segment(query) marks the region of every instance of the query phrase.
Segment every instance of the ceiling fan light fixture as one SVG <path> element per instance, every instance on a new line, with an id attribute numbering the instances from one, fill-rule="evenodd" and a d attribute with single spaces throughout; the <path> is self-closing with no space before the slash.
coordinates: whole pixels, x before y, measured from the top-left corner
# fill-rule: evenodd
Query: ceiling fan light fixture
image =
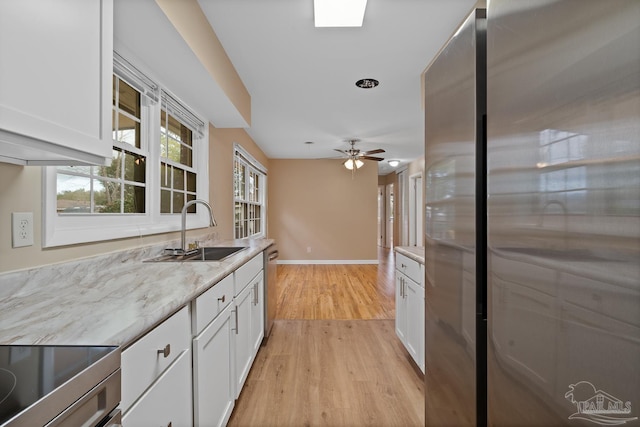
<path id="1" fill-rule="evenodd" d="M 355 169 L 358 169 L 364 165 L 364 164 L 361 160 L 357 159 L 355 159 L 351 159 L 351 158 L 346 160 L 343 164 L 348 170 L 353 170 L 355 165 Z"/>
<path id="2" fill-rule="evenodd" d="M 362 27 L 367 1 L 368 0 L 314 0 L 314 21 L 315 27 Z"/>
<path id="3" fill-rule="evenodd" d="M 388 163 L 391 167 L 395 167 L 394 168 L 398 166 L 400 162 L 398 161 L 400 160 L 389 160 Z"/>

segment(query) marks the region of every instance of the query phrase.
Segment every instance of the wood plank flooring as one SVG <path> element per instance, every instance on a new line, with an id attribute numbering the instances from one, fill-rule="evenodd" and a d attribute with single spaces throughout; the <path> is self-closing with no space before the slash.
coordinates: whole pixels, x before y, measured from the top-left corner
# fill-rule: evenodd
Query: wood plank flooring
<path id="1" fill-rule="evenodd" d="M 380 248 L 379 253 L 379 265 L 278 265 L 278 299 L 276 319 L 395 319 L 395 290 L 393 253 L 387 249 Z"/>
<path id="2" fill-rule="evenodd" d="M 278 275 L 280 279 L 278 316 L 267 344 L 259 352 L 229 422 L 229 426 L 420 426 L 424 426 L 424 377 L 410 361 L 410 357 L 395 334 L 394 307 L 393 253 L 381 249 L 379 266 L 305 265 L 278 265 Z"/>

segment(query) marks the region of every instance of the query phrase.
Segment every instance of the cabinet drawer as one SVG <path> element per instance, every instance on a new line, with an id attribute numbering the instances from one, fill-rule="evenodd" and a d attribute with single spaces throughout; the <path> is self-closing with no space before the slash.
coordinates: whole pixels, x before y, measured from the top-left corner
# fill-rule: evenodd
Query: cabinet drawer
<path id="1" fill-rule="evenodd" d="M 196 299 L 192 306 L 193 328 L 193 335 L 195 336 L 199 334 L 217 315 L 223 311 L 225 307 L 231 303 L 234 295 L 234 281 L 233 274 L 230 274 Z"/>
<path id="2" fill-rule="evenodd" d="M 170 365 L 183 351 L 191 349 L 191 328 L 188 308 L 185 307 L 162 323 L 121 353 L 122 392 L 121 407 L 124 413 Z M 161 351 L 168 349 L 166 355 Z"/>
<path id="3" fill-rule="evenodd" d="M 422 268 L 420 263 L 403 255 L 404 254 L 396 253 L 396 269 L 400 271 L 417 283 L 422 285 L 423 281 L 422 274 Z"/>
<path id="4" fill-rule="evenodd" d="M 189 427 L 193 425 L 192 416 L 192 394 L 191 371 L 191 352 L 185 351 L 180 354 L 178 358 L 143 395 L 123 416 L 122 423 L 123 427 L 156 426 Z"/>
<path id="5" fill-rule="evenodd" d="M 234 296 L 237 296 L 252 280 L 263 268 L 263 255 L 264 254 L 260 253 L 255 256 L 249 261 L 245 264 L 236 270 L 235 275 L 235 289 Z"/>

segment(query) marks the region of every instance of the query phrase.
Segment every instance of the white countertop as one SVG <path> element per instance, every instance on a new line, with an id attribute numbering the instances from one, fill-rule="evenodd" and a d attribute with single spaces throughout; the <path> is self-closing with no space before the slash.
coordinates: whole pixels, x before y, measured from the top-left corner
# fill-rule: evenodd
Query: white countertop
<path id="1" fill-rule="evenodd" d="M 250 246 L 220 262 L 142 262 L 161 253 L 166 244 L 134 249 L 95 257 L 0 275 L 0 344 L 114 345 L 128 345 L 253 257 L 274 243 L 270 238 L 253 240 L 215 241 L 216 246 Z"/>
<path id="2" fill-rule="evenodd" d="M 398 246 L 394 247 L 395 251 L 404 255 L 424 265 L 425 263 L 425 251 L 424 247 L 414 246 Z"/>

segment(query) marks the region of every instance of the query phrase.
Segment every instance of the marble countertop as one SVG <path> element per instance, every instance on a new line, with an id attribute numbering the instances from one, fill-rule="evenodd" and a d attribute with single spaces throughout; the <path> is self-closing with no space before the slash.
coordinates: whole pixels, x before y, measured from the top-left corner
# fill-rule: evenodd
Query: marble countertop
<path id="1" fill-rule="evenodd" d="M 424 265 L 425 263 L 425 251 L 424 247 L 412 246 L 397 246 L 393 249 L 398 253 L 400 253 Z"/>
<path id="2" fill-rule="evenodd" d="M 2 274 L 0 278 L 0 344 L 114 345 L 127 346 L 253 257 L 274 243 L 271 239 L 218 241 L 205 241 L 203 246 L 248 246 L 247 250 L 241 251 L 219 262 L 142 262 L 161 253 L 164 247 L 176 247 L 167 244 L 157 245 L 88 258 L 81 260 Z"/>

